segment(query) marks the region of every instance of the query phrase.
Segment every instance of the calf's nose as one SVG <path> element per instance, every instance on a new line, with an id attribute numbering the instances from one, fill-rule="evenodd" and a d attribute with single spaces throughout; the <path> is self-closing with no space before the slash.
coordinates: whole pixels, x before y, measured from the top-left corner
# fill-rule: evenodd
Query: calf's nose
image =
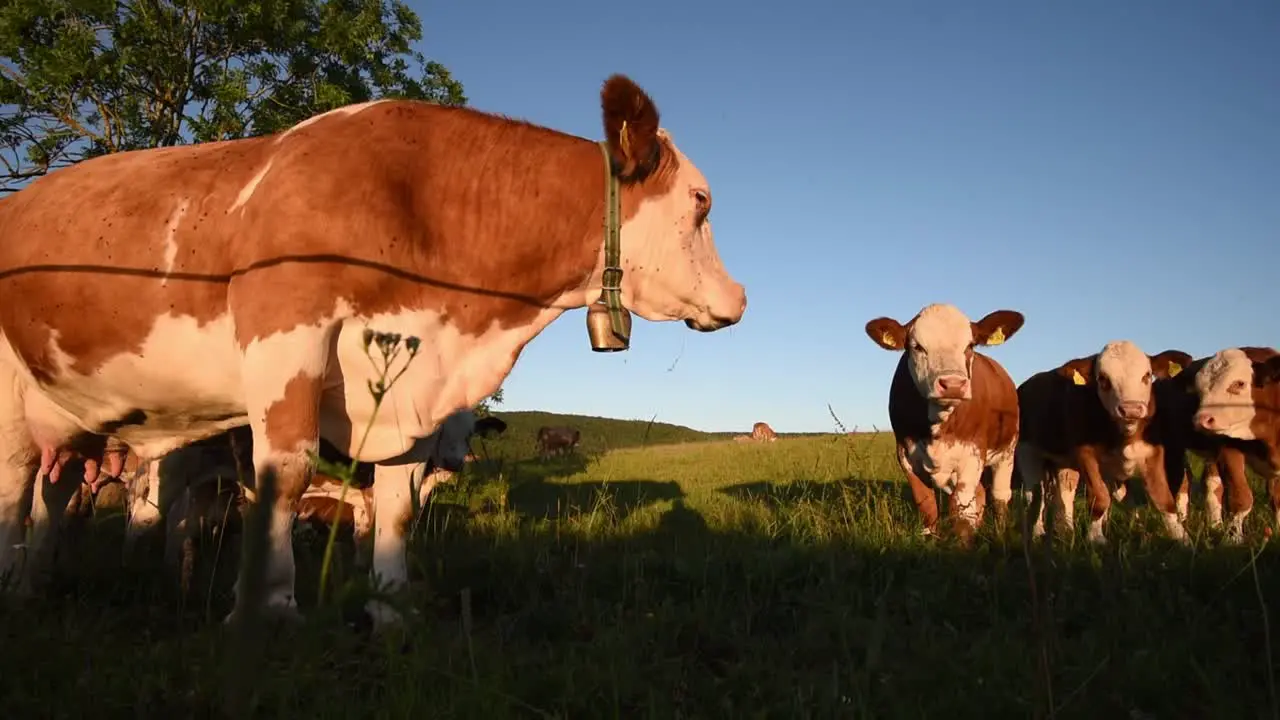
<path id="1" fill-rule="evenodd" d="M 1206 430 L 1213 430 L 1216 426 L 1216 420 L 1212 413 L 1200 412 L 1195 417 L 1195 423 L 1198 428 Z"/>
<path id="2" fill-rule="evenodd" d="M 937 381 L 938 390 L 940 395 L 947 397 L 956 397 L 963 396 L 968 387 L 968 379 L 962 376 L 949 375 L 940 377 Z"/>
<path id="3" fill-rule="evenodd" d="M 1119 407 L 1119 413 L 1122 418 L 1127 419 L 1140 419 L 1144 417 L 1146 412 L 1146 404 L 1141 402 L 1122 402 Z"/>

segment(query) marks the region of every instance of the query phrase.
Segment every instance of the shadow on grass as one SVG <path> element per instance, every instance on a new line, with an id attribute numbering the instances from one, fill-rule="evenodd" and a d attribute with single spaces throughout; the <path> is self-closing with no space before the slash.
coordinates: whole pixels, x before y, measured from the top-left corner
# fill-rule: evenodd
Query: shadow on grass
<path id="1" fill-rule="evenodd" d="M 408 599 L 424 616 L 409 625 L 409 649 L 357 634 L 327 611 L 310 609 L 318 553 L 307 540 L 298 542 L 298 592 L 310 622 L 277 639 L 263 637 L 260 717 L 443 716 L 465 718 L 542 717 L 1029 717 L 1048 703 L 1036 684 L 1040 650 L 1048 654 L 1058 718 L 1260 718 L 1270 713 L 1264 609 L 1280 592 L 1280 552 L 1260 555 L 1255 587 L 1247 549 L 1183 550 L 1149 537 L 1112 532 L 1113 546 L 1098 550 L 1080 542 L 1028 567 L 1019 544 L 982 539 L 969 551 L 913 538 L 908 529 L 889 539 L 855 526 L 824 540 L 798 530 L 762 531 L 708 520 L 693 498 L 673 494 L 671 506 L 646 527 L 610 533 L 587 521 L 591 503 L 547 523 L 527 523 L 518 505 L 423 527 L 413 544 L 414 583 Z M 15 716 L 82 717 L 87 707 L 104 714 L 208 716 L 219 694 L 226 640 L 220 620 L 230 596 L 220 589 L 212 624 L 180 614 L 156 577 L 122 573 L 103 559 L 113 540 L 106 535 L 84 555 L 79 577 L 42 600 L 0 613 L 0 696 Z M 730 487 L 726 496 L 771 497 L 769 512 L 785 517 L 797 502 L 840 504 L 832 493 L 902 492 L 901 487 L 855 482 Z M 1043 641 L 1033 630 L 1032 578 L 1047 622 Z M 550 474 L 529 481 L 534 487 L 556 484 Z M 643 478 L 629 483 L 638 488 L 667 486 Z"/>

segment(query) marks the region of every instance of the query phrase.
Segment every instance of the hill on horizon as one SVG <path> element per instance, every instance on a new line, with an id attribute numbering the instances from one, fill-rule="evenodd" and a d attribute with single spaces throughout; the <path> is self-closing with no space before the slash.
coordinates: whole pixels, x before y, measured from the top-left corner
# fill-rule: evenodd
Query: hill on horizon
<path id="1" fill-rule="evenodd" d="M 494 439 L 475 439 L 472 446 L 477 453 L 500 454 L 509 457 L 530 457 L 536 455 L 536 432 L 541 426 L 571 426 L 581 431 L 580 452 L 591 454 L 622 448 L 730 440 L 736 435 L 750 433 L 750 427 L 739 430 L 707 432 L 671 423 L 638 419 L 626 419 L 529 410 L 509 411 L 498 407 L 490 412 L 507 423 L 508 429 L 501 437 Z M 834 432 L 778 433 L 780 437 L 805 437 L 838 434 Z"/>

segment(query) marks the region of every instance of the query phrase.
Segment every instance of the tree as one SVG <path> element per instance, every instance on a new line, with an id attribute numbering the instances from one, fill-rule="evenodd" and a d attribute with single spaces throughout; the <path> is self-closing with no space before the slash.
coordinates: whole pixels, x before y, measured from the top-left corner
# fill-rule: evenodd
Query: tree
<path id="1" fill-rule="evenodd" d="M 402 0 L 5 0 L 0 13 L 0 193 L 16 191 L 30 179 L 93 156 L 134 149 L 259 135 L 281 130 L 311 116 L 345 104 L 383 97 L 404 97 L 454 105 L 466 104 L 462 86 L 441 64 L 427 60 L 409 45 L 423 37 L 419 18 Z"/>
<path id="2" fill-rule="evenodd" d="M 490 415 L 493 409 L 493 405 L 503 404 L 503 389 L 500 387 L 491 395 L 487 398 L 482 400 L 475 406 L 474 410 L 478 417 L 484 417 Z"/>

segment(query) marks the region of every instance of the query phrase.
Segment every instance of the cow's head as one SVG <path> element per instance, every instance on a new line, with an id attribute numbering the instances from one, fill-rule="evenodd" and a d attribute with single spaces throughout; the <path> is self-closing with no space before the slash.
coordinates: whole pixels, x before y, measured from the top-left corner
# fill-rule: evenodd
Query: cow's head
<path id="1" fill-rule="evenodd" d="M 1056 372 L 1076 385 L 1093 388 L 1106 412 L 1128 436 L 1136 433 L 1142 421 L 1150 417 L 1155 408 L 1151 385 L 1157 379 L 1171 379 L 1194 360 L 1187 353 L 1175 350 L 1166 350 L 1154 356 L 1148 356 L 1133 342 L 1123 340 L 1108 342 L 1099 353 L 1086 357 L 1074 359 L 1060 366 Z"/>
<path id="2" fill-rule="evenodd" d="M 430 464 L 431 471 L 445 471 L 449 473 L 456 473 L 462 469 L 470 452 L 469 441 L 477 426 L 477 417 L 473 410 L 465 409 L 453 413 L 442 422 L 433 435 L 434 443 L 431 449 Z"/>
<path id="3" fill-rule="evenodd" d="M 1009 310 L 996 310 L 974 324 L 957 308 L 948 304 L 932 304 L 924 308 L 904 326 L 894 319 L 885 317 L 873 319 L 866 324 L 866 333 L 875 343 L 888 350 L 906 350 L 908 367 L 919 393 L 932 403 L 943 407 L 952 406 L 972 397 L 971 375 L 975 346 L 1000 344 L 1013 336 L 1024 323 L 1023 314 Z"/>
<path id="4" fill-rule="evenodd" d="M 713 197 L 705 176 L 676 146 L 670 135 L 659 127 L 659 112 L 650 97 L 626 76 L 614 75 L 605 82 L 601 94 L 604 130 L 613 170 L 621 182 L 623 213 L 627 216 L 629 207 L 638 207 L 621 229 L 622 303 L 628 310 L 650 321 L 684 320 L 688 327 L 701 331 L 714 331 L 740 322 L 746 307 L 745 289 L 728 274 L 714 244 L 710 218 Z"/>
<path id="5" fill-rule="evenodd" d="M 1268 403 L 1274 402 L 1274 389 L 1280 382 L 1280 356 L 1261 357 L 1255 352 L 1253 357 L 1242 348 L 1230 348 L 1218 352 L 1203 365 L 1195 377 L 1195 388 L 1200 400 L 1200 407 L 1194 418 L 1195 426 L 1202 431 L 1243 440 L 1252 440 L 1256 438 L 1254 422 L 1261 412 L 1269 416 L 1278 411 Z M 1264 395 L 1271 395 L 1273 399 L 1268 402 Z"/>

